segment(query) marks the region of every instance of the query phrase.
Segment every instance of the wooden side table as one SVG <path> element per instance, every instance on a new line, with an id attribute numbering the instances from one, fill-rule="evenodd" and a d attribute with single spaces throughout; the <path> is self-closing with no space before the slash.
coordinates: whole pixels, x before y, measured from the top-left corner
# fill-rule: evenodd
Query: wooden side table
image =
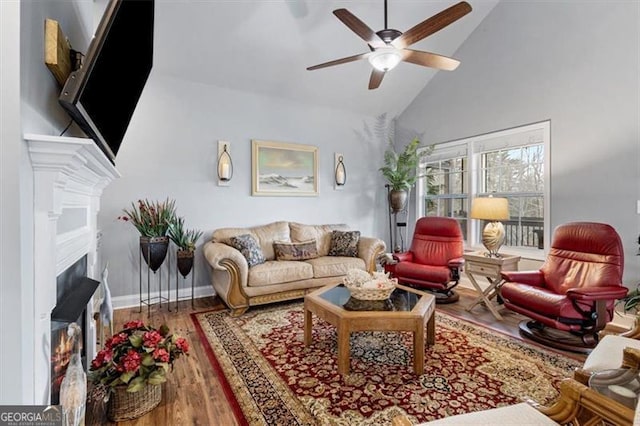
<path id="1" fill-rule="evenodd" d="M 469 313 L 477 304 L 483 303 L 499 321 L 502 317 L 491 300 L 498 295 L 499 289 L 503 282 L 501 275 L 501 271 L 518 271 L 518 263 L 522 257 L 511 255 L 502 255 L 498 258 L 485 256 L 482 252 L 465 253 L 463 256 L 465 260 L 465 272 L 474 287 L 479 295 L 466 309 Z M 489 286 L 483 290 L 476 280 L 476 276 L 484 276 L 489 282 Z"/>

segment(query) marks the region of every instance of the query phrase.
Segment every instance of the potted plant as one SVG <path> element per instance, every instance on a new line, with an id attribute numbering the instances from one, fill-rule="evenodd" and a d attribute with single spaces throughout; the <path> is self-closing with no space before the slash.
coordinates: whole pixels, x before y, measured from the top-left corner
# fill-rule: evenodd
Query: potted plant
<path id="1" fill-rule="evenodd" d="M 408 193 L 415 184 L 418 177 L 417 170 L 420 159 L 430 153 L 432 149 L 426 149 L 419 152 L 420 142 L 416 137 L 410 143 L 405 146 L 403 152 L 397 153 L 391 139 L 384 155 L 384 166 L 379 169 L 388 182 L 390 190 L 389 197 L 389 202 L 393 212 L 398 212 L 404 209 L 408 197 Z"/>
<path id="2" fill-rule="evenodd" d="M 120 220 L 131 222 L 140 233 L 140 247 L 144 260 L 154 273 L 156 272 L 163 262 L 166 256 L 169 240 L 167 234 L 170 224 L 175 221 L 175 201 L 167 199 L 163 202 L 152 202 L 146 200 L 138 200 L 138 204 L 131 203 L 131 209 L 123 209 L 124 215 L 119 217 Z"/>
<path id="3" fill-rule="evenodd" d="M 184 218 L 179 217 L 170 224 L 168 231 L 169 238 L 175 243 L 178 248 L 177 253 L 177 267 L 183 277 L 187 277 L 193 266 L 194 253 L 196 248 L 196 243 L 202 234 L 202 231 L 191 229 L 186 229 L 184 226 Z"/>
<path id="4" fill-rule="evenodd" d="M 157 329 L 146 325 L 141 321 L 129 321 L 124 325 L 123 329 L 106 340 L 104 348 L 98 352 L 89 369 L 89 378 L 93 384 L 103 387 L 109 392 L 107 415 L 113 421 L 128 420 L 142 416 L 158 405 L 161 399 L 161 389 L 160 384 L 166 381 L 166 373 L 173 368 L 174 361 L 184 354 L 188 354 L 189 344 L 184 338 L 169 333 L 169 329 L 164 325 Z"/>
<path id="5" fill-rule="evenodd" d="M 623 309 L 625 313 L 631 312 L 638 315 L 640 308 L 640 283 L 639 287 L 628 293 L 626 296 L 618 302 L 623 303 Z"/>

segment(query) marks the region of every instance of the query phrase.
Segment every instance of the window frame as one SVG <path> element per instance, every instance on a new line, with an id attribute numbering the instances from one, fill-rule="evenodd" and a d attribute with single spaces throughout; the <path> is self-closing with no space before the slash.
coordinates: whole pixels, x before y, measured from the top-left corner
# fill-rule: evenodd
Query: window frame
<path id="1" fill-rule="evenodd" d="M 442 161 L 447 158 L 460 158 L 454 152 L 461 147 L 466 148 L 466 162 L 468 169 L 464 171 L 465 186 L 469 192 L 462 194 L 450 194 L 454 198 L 458 198 L 462 195 L 466 196 L 467 203 L 466 210 L 470 210 L 471 201 L 476 197 L 483 194 L 479 192 L 481 175 L 481 155 L 485 153 L 507 148 L 514 148 L 535 145 L 541 142 L 543 146 L 543 220 L 544 249 L 505 246 L 503 249 L 511 254 L 520 255 L 526 258 L 544 260 L 548 251 L 551 233 L 550 226 L 550 185 L 551 181 L 550 170 L 551 159 L 550 150 L 550 136 L 551 120 L 545 120 L 539 122 L 517 126 L 510 128 L 435 144 L 431 156 L 436 155 L 436 160 Z M 467 224 L 465 246 L 467 250 L 484 250 L 479 237 L 480 233 L 481 221 L 467 218 Z M 416 217 L 422 217 L 425 209 L 426 178 L 420 178 L 416 185 Z M 536 141 L 530 140 L 525 142 L 521 139 L 528 133 L 539 134 L 543 141 Z M 419 171 L 423 171 L 426 164 L 434 161 L 428 154 L 419 165 Z M 437 158 L 438 153 L 452 151 L 452 156 Z M 514 193 L 515 194 L 530 194 L 530 192 Z"/>

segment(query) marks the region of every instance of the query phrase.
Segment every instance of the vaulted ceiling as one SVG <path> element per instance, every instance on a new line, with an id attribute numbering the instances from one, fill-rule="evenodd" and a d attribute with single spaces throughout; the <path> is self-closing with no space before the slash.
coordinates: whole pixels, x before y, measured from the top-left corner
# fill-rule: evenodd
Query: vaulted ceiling
<path id="1" fill-rule="evenodd" d="M 340 1 L 328 0 L 252 1 L 178 0 L 166 1 L 156 1 L 156 34 L 154 72 L 174 76 L 185 80 L 286 98 L 308 103 L 350 110 L 370 115 L 388 112 L 394 115 L 400 113 L 427 84 L 437 71 L 403 62 L 386 75 L 379 89 L 367 90 L 372 66 L 365 60 L 313 71 L 305 70 L 309 66 L 335 59 L 369 51 L 366 43 L 335 17 L 331 11 L 344 7 L 376 31 L 384 28 L 384 0 Z M 499 1 L 468 0 L 473 8 L 472 12 L 438 32 L 415 44 L 412 48 L 454 57 L 457 49 Z M 388 0 L 388 23 L 390 28 L 405 31 L 458 1 L 444 1 Z"/>

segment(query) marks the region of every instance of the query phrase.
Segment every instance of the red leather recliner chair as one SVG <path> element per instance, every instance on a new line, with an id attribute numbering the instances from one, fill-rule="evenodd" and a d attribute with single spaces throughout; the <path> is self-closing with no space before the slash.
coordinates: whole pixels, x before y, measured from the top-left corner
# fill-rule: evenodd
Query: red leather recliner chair
<path id="1" fill-rule="evenodd" d="M 463 254 L 463 235 L 458 221 L 452 218 L 444 217 L 422 217 L 416 223 L 412 242 L 409 251 L 392 255 L 399 262 L 389 268 L 393 276 L 398 279 L 399 283 L 429 290 L 435 294 L 437 303 L 451 303 L 457 301 L 460 296 L 452 290 L 459 283 L 461 267 L 464 263 Z"/>
<path id="2" fill-rule="evenodd" d="M 624 256 L 620 237 L 612 227 L 606 224 L 589 222 L 576 222 L 558 226 L 555 231 L 549 254 L 540 270 L 528 272 L 502 272 L 502 278 L 507 281 L 499 291 L 506 307 L 534 320 L 520 322 L 520 333 L 544 344 L 564 350 L 587 353 L 597 344 L 599 331 L 612 319 L 615 301 L 626 296 L 628 290 L 622 283 Z"/>

